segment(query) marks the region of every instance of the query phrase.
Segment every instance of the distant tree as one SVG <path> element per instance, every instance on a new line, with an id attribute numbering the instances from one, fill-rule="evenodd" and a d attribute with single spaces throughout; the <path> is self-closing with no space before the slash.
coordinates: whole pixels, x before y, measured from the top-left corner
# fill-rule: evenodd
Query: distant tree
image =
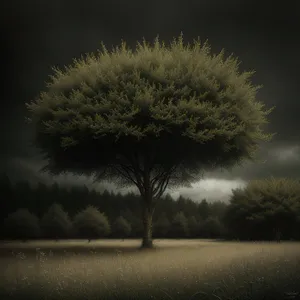
<path id="1" fill-rule="evenodd" d="M 137 44 L 136 52 L 127 48 L 125 42 L 110 53 L 104 45 L 97 55 L 92 54 L 78 60 L 64 70 L 54 69 L 55 73 L 47 85 L 47 91 L 40 94 L 38 98 L 27 105 L 30 115 L 30 119 L 36 130 L 36 144 L 47 155 L 48 163 L 45 169 L 56 175 L 66 171 L 78 174 L 94 175 L 96 180 L 110 180 L 120 186 L 135 185 L 141 194 L 142 204 L 142 216 L 144 228 L 142 247 L 152 247 L 152 217 L 155 206 L 167 187 L 188 186 L 202 178 L 202 170 L 230 167 L 245 158 L 252 159 L 260 141 L 270 140 L 272 135 L 263 133 L 262 127 L 267 121 L 266 117 L 272 110 L 264 110 L 264 105 L 256 100 L 257 86 L 253 86 L 250 79 L 254 72 L 239 72 L 239 61 L 232 56 L 225 58 L 223 49 L 219 55 L 212 55 L 208 43 L 201 44 L 199 39 L 192 44 L 185 46 L 182 35 L 167 47 L 156 38 L 153 47 L 145 41 Z"/>
<path id="2" fill-rule="evenodd" d="M 220 221 L 224 218 L 225 213 L 228 206 L 228 204 L 224 202 L 220 201 L 216 201 L 209 204 L 210 215 L 213 216 L 218 217 Z"/>
<path id="3" fill-rule="evenodd" d="M 33 214 L 28 211 L 28 209 L 22 209 L 22 208 L 8 215 L 4 220 L 4 227 L 6 235 L 6 238 L 18 239 L 22 239 L 24 241 L 30 239 L 39 237 L 40 235 L 39 219 Z"/>
<path id="4" fill-rule="evenodd" d="M 155 211 L 154 218 L 156 217 L 157 218 L 162 214 L 160 213 L 166 214 L 166 218 L 167 216 L 168 220 L 172 220 L 174 216 L 178 211 L 178 207 L 176 202 L 169 193 L 167 193 L 162 197 L 161 197 L 160 201 L 158 201 L 155 207 Z"/>
<path id="5" fill-rule="evenodd" d="M 244 189 L 239 189 L 233 190 L 225 220 L 231 231 L 243 238 L 248 237 L 251 239 L 275 239 L 279 241 L 281 237 L 289 238 L 294 229 L 297 225 L 297 218 L 300 214 L 300 183 L 294 179 L 276 178 L 272 177 L 268 179 L 251 181 Z"/>
<path id="6" fill-rule="evenodd" d="M 198 212 L 202 220 L 206 220 L 209 216 L 211 212 L 210 213 L 210 208 L 208 203 L 206 199 L 204 199 L 199 203 L 198 208 Z"/>
<path id="7" fill-rule="evenodd" d="M 124 217 L 120 216 L 114 221 L 112 228 L 112 232 L 115 237 L 124 238 L 129 236 L 131 232 L 131 226 L 130 224 Z"/>
<path id="8" fill-rule="evenodd" d="M 180 238 L 184 238 L 188 237 L 189 234 L 188 221 L 183 212 L 178 212 L 174 217 L 171 224 L 171 228 L 170 233 L 172 237 Z"/>
<path id="9" fill-rule="evenodd" d="M 53 199 L 57 199 L 60 198 L 60 190 L 59 186 L 57 182 L 56 182 L 54 183 L 53 183 L 49 189 L 49 191 L 52 195 Z"/>
<path id="10" fill-rule="evenodd" d="M 187 202 L 185 198 L 181 195 L 180 195 L 177 200 L 176 202 L 177 202 L 178 211 L 182 211 L 186 206 L 186 202 Z"/>
<path id="11" fill-rule="evenodd" d="M 166 238 L 171 228 L 171 224 L 167 217 L 165 213 L 162 213 L 154 223 L 154 231 L 153 233 L 155 237 L 159 237 L 162 238 L 162 237 Z"/>
<path id="12" fill-rule="evenodd" d="M 132 230 L 132 235 L 137 238 L 138 237 L 140 237 L 143 233 L 143 223 L 141 219 L 136 216 L 135 215 L 131 224 Z"/>
<path id="13" fill-rule="evenodd" d="M 65 238 L 70 237 L 72 227 L 72 223 L 69 217 L 68 213 L 65 212 L 60 204 L 55 203 L 50 206 L 48 210 L 44 215 L 41 220 L 41 228 L 44 236 L 48 238 L 55 238 L 53 239 Z"/>
<path id="14" fill-rule="evenodd" d="M 133 223 L 135 217 L 133 213 L 130 209 L 126 208 L 125 210 L 121 210 L 120 215 L 124 217 L 129 223 Z"/>
<path id="15" fill-rule="evenodd" d="M 102 197 L 107 201 L 109 201 L 112 196 L 112 193 L 108 193 L 110 192 L 106 189 L 105 189 L 102 194 Z"/>
<path id="16" fill-rule="evenodd" d="M 211 216 L 209 217 L 201 223 L 200 228 L 201 233 L 202 237 L 207 238 L 219 238 L 222 236 L 222 232 L 223 228 L 222 225 L 217 217 L 213 217 Z"/>
<path id="17" fill-rule="evenodd" d="M 75 211 L 83 210 L 90 203 L 86 203 L 85 200 L 87 200 L 87 194 L 84 193 L 85 189 L 85 187 L 83 186 L 79 186 L 75 185 L 70 188 L 69 195 L 70 199 L 72 199 L 71 205 L 69 205 L 73 207 L 72 211 L 76 210 Z M 98 205 L 97 206 L 98 208 Z"/>
<path id="18" fill-rule="evenodd" d="M 91 241 L 91 239 L 103 238 L 111 233 L 111 228 L 107 217 L 96 208 L 89 205 L 87 208 L 77 214 L 74 218 L 73 225 L 78 237 L 87 238 Z"/>
<path id="19" fill-rule="evenodd" d="M 0 205 L 0 218 L 2 221 L 9 211 L 13 211 L 11 209 L 12 203 L 16 202 L 12 200 L 14 200 L 13 189 L 11 182 L 9 178 L 6 174 L 5 175 L 4 173 L 0 175 L 0 200 L 1 198 Z M 3 231 L 2 229 L 1 227 L 1 231 Z"/>
<path id="20" fill-rule="evenodd" d="M 185 205 L 184 212 L 187 218 L 192 217 L 190 216 L 195 216 L 195 218 L 198 214 L 197 210 L 198 206 L 198 203 L 194 201 L 189 198 L 186 198 L 185 201 Z"/>
<path id="21" fill-rule="evenodd" d="M 0 187 L 1 195 L 0 193 L 1 198 L 4 198 L 8 200 L 6 201 L 10 201 L 12 200 L 13 192 L 12 185 L 10 180 L 8 176 L 4 173 L 0 174 Z M 5 202 L 3 201 L 1 201 L 1 204 Z"/>
<path id="22" fill-rule="evenodd" d="M 193 237 L 194 238 L 199 236 L 200 230 L 199 232 L 199 227 L 200 225 L 195 216 L 192 216 L 187 219 L 188 223 L 189 233 L 190 233 L 190 237 Z"/>
<path id="23" fill-rule="evenodd" d="M 12 211 L 14 211 L 20 208 L 28 208 L 29 211 L 32 212 L 34 211 L 35 204 L 34 200 L 32 196 L 32 189 L 28 181 L 24 180 L 21 181 L 19 181 L 14 184 L 14 201 L 11 212 Z M 24 203 L 28 204 L 25 206 L 22 204 Z"/>
<path id="24" fill-rule="evenodd" d="M 123 210 L 120 214 L 121 215 L 131 224 L 131 236 L 133 236 L 135 237 L 141 234 L 143 229 L 143 225 L 140 217 L 139 219 L 131 210 L 127 209 Z"/>

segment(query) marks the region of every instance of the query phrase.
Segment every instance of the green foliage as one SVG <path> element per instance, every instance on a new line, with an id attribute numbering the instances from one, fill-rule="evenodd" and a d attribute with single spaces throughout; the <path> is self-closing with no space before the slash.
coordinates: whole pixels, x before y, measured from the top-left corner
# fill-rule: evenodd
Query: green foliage
<path id="1" fill-rule="evenodd" d="M 55 203 L 50 206 L 48 210 L 44 215 L 41 220 L 41 226 L 43 233 L 44 236 L 48 238 L 56 238 L 54 239 L 62 238 L 66 238 L 70 236 L 72 227 L 72 223 L 68 215 L 60 204 Z"/>
<path id="2" fill-rule="evenodd" d="M 112 234 L 116 237 L 124 238 L 130 235 L 131 231 L 131 226 L 130 224 L 124 217 L 120 216 L 114 221 L 112 228 Z"/>
<path id="3" fill-rule="evenodd" d="M 209 204 L 209 214 L 212 216 L 218 217 L 221 221 L 224 217 L 226 212 L 227 206 L 227 204 L 221 201 L 216 201 Z"/>
<path id="4" fill-rule="evenodd" d="M 177 200 L 176 202 L 177 204 L 177 208 L 176 212 L 185 210 L 184 211 L 185 215 L 187 218 L 191 216 L 194 216 L 198 208 L 198 204 L 190 199 L 188 198 L 186 198 L 181 195 L 180 195 Z"/>
<path id="5" fill-rule="evenodd" d="M 4 220 L 4 228 L 6 237 L 16 239 L 21 239 L 25 240 L 39 237 L 40 233 L 39 220 L 35 215 L 31 213 L 26 209 L 21 208 L 14 212 L 8 215 Z"/>
<path id="6" fill-rule="evenodd" d="M 131 222 L 132 231 L 132 235 L 135 237 L 140 237 L 142 235 L 143 231 L 143 223 L 141 219 L 137 216 L 135 216 L 132 223 Z"/>
<path id="7" fill-rule="evenodd" d="M 227 211 L 225 220 L 228 226 L 239 235 L 248 235 L 252 238 L 262 239 L 269 238 L 276 232 L 280 231 L 286 239 L 297 225 L 297 217 L 300 213 L 300 184 L 298 180 L 282 178 L 275 178 L 271 177 L 270 179 L 258 180 L 251 181 L 244 189 L 239 189 L 233 190 L 233 194 Z"/>
<path id="8" fill-rule="evenodd" d="M 201 223 L 200 228 L 201 233 L 201 237 L 208 238 L 218 238 L 222 236 L 222 232 L 223 228 L 218 218 L 210 216 L 211 217 L 209 217 Z"/>
<path id="9" fill-rule="evenodd" d="M 190 236 L 190 237 L 194 238 L 192 237 L 199 237 L 199 232 L 200 234 L 199 227 L 199 223 L 196 218 L 195 216 L 192 216 L 187 219 L 188 225 Z"/>
<path id="10" fill-rule="evenodd" d="M 89 54 L 62 70 L 56 69 L 47 85 L 47 91 L 40 93 L 39 97 L 27 105 L 30 115 L 30 120 L 35 125 L 37 145 L 46 153 L 49 163 L 46 169 L 56 173 L 67 171 L 82 174 L 97 174 L 99 179 L 110 178 L 121 184 L 136 184 L 128 174 L 136 173 L 137 169 L 132 168 L 132 164 L 122 172 L 116 167 L 128 162 L 139 161 L 139 157 L 144 158 L 152 169 L 154 175 L 160 174 L 162 167 L 174 175 L 168 180 L 169 186 L 189 184 L 201 178 L 201 170 L 206 168 L 229 167 L 245 158 L 252 159 L 260 141 L 269 140 L 273 135 L 263 133 L 261 126 L 267 123 L 266 117 L 272 110 L 264 110 L 264 105 L 256 100 L 256 93 L 260 87 L 252 85 L 250 79 L 254 72 L 240 72 L 238 59 L 231 56 L 226 58 L 224 49 L 217 55 L 212 55 L 208 43 L 201 44 L 199 39 L 192 44 L 184 45 L 182 35 L 167 46 L 157 38 L 151 46 L 145 41 L 138 43 L 135 50 L 129 49 L 124 42 L 109 53 L 103 44 L 98 54 Z"/>
<path id="11" fill-rule="evenodd" d="M 170 233 L 171 237 L 182 238 L 188 237 L 189 234 L 188 221 L 183 212 L 178 212 L 174 217 L 171 224 L 171 228 Z"/>
<path id="12" fill-rule="evenodd" d="M 131 224 L 131 236 L 136 237 L 141 236 L 141 235 L 143 231 L 143 226 L 142 221 L 140 217 L 141 214 L 134 214 L 131 210 L 127 209 L 121 211 L 121 215 Z"/>
<path id="13" fill-rule="evenodd" d="M 153 230 L 153 234 L 155 237 L 162 238 L 166 238 L 171 228 L 171 224 L 167 217 L 165 213 L 162 213 L 154 223 Z"/>
<path id="14" fill-rule="evenodd" d="M 199 203 L 198 208 L 199 214 L 202 220 L 205 220 L 209 217 L 210 213 L 210 208 L 208 203 L 206 199 L 204 199 Z"/>
<path id="15" fill-rule="evenodd" d="M 86 238 L 90 239 L 95 238 L 101 238 L 106 236 L 110 234 L 111 228 L 107 217 L 96 208 L 91 206 L 87 206 L 87 208 L 77 214 L 74 218 L 73 224 L 77 236 L 82 238 Z"/>

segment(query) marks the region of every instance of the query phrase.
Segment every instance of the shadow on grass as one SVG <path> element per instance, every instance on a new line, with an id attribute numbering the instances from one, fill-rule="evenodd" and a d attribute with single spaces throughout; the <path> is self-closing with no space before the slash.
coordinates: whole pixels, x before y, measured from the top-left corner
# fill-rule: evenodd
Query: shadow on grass
<path id="1" fill-rule="evenodd" d="M 69 253 L 81 255 L 90 254 L 113 254 L 120 253 L 125 254 L 152 252 L 163 250 L 165 249 L 154 244 L 152 249 L 145 248 L 141 248 L 141 244 L 140 241 L 129 241 L 116 240 L 112 242 L 110 241 L 97 240 L 93 240 L 89 242 L 85 240 L 75 241 L 62 240 L 58 241 L 49 240 L 47 241 L 29 241 L 25 242 L 17 241 L 0 241 L 0 257 L 4 258 L 12 255 L 12 253 L 16 253 L 21 252 L 28 256 L 34 255 L 38 252 L 52 252 L 54 255 L 59 254 L 63 254 L 65 255 Z"/>

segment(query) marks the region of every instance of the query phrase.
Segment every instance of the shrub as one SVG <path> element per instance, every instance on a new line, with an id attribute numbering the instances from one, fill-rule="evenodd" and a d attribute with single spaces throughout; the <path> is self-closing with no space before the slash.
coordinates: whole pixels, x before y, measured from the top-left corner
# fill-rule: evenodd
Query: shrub
<path id="1" fill-rule="evenodd" d="M 189 234 L 188 222 L 183 212 L 180 212 L 176 214 L 172 221 L 170 233 L 171 237 L 180 238 L 187 237 Z"/>
<path id="2" fill-rule="evenodd" d="M 99 238 L 104 237 L 110 234 L 111 230 L 109 222 L 105 214 L 101 213 L 98 209 L 92 206 L 88 206 L 87 208 L 77 214 L 74 218 L 73 226 L 77 236 L 81 238 L 87 238 L 90 240 L 94 238 Z"/>
<path id="3" fill-rule="evenodd" d="M 113 234 L 115 237 L 124 238 L 129 236 L 131 232 L 131 227 L 130 223 L 124 218 L 125 217 L 119 216 L 115 221 L 113 224 L 112 229 Z"/>
<path id="4" fill-rule="evenodd" d="M 143 225 L 142 221 L 140 217 L 137 217 L 137 215 L 133 213 L 130 209 L 126 209 L 126 210 L 121 211 L 121 215 L 123 216 L 126 221 L 128 221 L 131 226 L 131 232 L 130 236 L 136 237 L 140 237 L 142 235 L 143 231 Z"/>
<path id="5" fill-rule="evenodd" d="M 44 215 L 41 220 L 41 228 L 44 236 L 48 238 L 54 238 L 56 239 L 69 237 L 71 233 L 72 223 L 69 217 L 68 213 L 65 212 L 60 204 L 54 203 L 54 204 L 50 206 L 48 210 Z"/>
<path id="6" fill-rule="evenodd" d="M 5 218 L 4 223 L 5 238 L 20 239 L 24 240 L 40 237 L 40 231 L 39 220 L 37 216 L 29 212 L 28 209 L 24 209 L 22 208 L 10 214 Z"/>

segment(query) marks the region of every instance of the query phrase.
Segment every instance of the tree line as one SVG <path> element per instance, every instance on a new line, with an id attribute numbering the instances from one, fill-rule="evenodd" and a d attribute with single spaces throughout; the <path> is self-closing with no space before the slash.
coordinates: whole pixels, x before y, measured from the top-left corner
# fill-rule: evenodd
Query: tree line
<path id="1" fill-rule="evenodd" d="M 133 193 L 122 194 L 105 191 L 101 193 L 89 189 L 85 186 L 75 186 L 68 188 L 55 183 L 50 186 L 40 183 L 36 186 L 31 186 L 27 181 L 20 181 L 13 185 L 4 173 L 0 178 L 1 201 L 1 217 L 2 221 L 1 232 L 2 239 L 53 238 L 84 238 L 88 239 L 103 238 L 140 238 L 143 231 L 143 226 L 141 218 L 140 196 Z M 250 240 L 300 239 L 300 187 L 299 181 L 272 178 L 264 180 L 250 182 L 246 188 L 233 190 L 229 203 L 218 201 L 211 203 L 204 199 L 198 203 L 182 196 L 175 200 L 168 193 L 158 201 L 153 217 L 153 237 L 158 238 L 214 238 Z"/>
<path id="2" fill-rule="evenodd" d="M 13 185 L 4 173 L 0 178 L 1 198 L 5 201 L 1 201 L 2 237 L 9 237 L 17 233 L 9 233 L 6 221 L 10 219 L 10 223 L 17 223 L 17 219 L 24 220 L 21 227 L 27 222 L 37 224 L 33 226 L 34 236 L 45 238 L 50 237 L 46 231 L 41 230 L 45 223 L 54 222 L 53 219 L 61 220 L 58 232 L 65 232 L 60 226 L 65 226 L 70 229 L 79 217 L 88 223 L 92 213 L 94 220 L 101 219 L 104 227 L 110 228 L 97 236 L 102 237 L 141 237 L 143 227 L 141 217 L 140 196 L 131 192 L 124 195 L 106 191 L 101 193 L 88 189 L 85 185 L 68 188 L 55 183 L 49 186 L 40 182 L 37 186 L 31 186 L 27 181 L 20 181 Z M 181 196 L 176 200 L 168 194 L 161 198 L 154 213 L 153 233 L 155 237 L 181 238 L 212 237 L 220 237 L 224 229 L 222 219 L 227 205 L 220 201 L 209 204 L 205 198 L 199 204 L 188 198 Z M 82 233 L 75 230 L 67 230 L 68 234 L 64 233 L 64 237 L 82 237 Z M 51 237 L 55 238 L 54 232 Z M 33 219 L 36 221 L 28 221 Z"/>

